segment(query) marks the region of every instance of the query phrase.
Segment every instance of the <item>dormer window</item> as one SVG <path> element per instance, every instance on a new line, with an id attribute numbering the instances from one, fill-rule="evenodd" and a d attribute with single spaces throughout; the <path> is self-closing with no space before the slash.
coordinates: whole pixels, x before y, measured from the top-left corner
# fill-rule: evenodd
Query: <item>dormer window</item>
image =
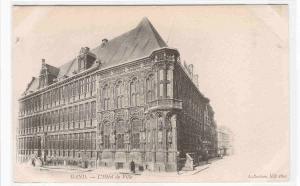
<path id="1" fill-rule="evenodd" d="M 95 61 L 96 59 L 96 55 L 90 52 L 90 51 L 89 47 L 82 47 L 78 56 L 78 71 L 80 72 L 85 70 L 91 67 Z"/>

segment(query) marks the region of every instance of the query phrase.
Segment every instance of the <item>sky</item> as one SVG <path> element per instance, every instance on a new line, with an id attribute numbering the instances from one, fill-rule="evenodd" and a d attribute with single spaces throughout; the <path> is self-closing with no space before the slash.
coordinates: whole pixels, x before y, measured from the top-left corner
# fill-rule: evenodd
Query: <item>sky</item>
<path id="1" fill-rule="evenodd" d="M 17 113 L 17 100 L 25 89 L 33 76 L 38 76 L 41 65 L 41 59 L 45 57 L 46 63 L 56 66 L 60 66 L 77 56 L 81 47 L 87 46 L 91 48 L 98 46 L 103 38 L 111 39 L 135 27 L 143 17 L 147 17 L 170 47 L 178 49 L 182 60 L 194 65 L 194 72 L 199 75 L 199 89 L 209 99 L 214 110 L 217 124 L 230 128 L 234 134 L 236 158 L 244 161 L 245 167 L 258 171 L 268 171 L 273 170 L 287 172 L 289 159 L 289 66 L 288 7 L 283 5 L 227 5 L 207 6 L 151 6 L 143 7 L 93 6 L 75 7 L 57 6 L 13 7 L 13 81 L 14 113 Z M 260 167 L 254 167 L 258 163 Z"/>

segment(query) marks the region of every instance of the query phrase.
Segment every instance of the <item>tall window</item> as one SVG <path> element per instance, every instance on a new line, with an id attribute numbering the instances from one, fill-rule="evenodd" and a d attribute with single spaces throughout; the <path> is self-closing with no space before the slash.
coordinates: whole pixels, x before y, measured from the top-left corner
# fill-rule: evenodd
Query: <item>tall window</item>
<path id="1" fill-rule="evenodd" d="M 92 102 L 91 103 L 91 118 L 94 119 L 96 118 L 96 102 L 94 101 Z"/>
<path id="2" fill-rule="evenodd" d="M 85 138 L 84 142 L 85 140 L 84 148 L 87 150 L 91 150 L 91 133 L 90 132 L 86 132 L 85 134 Z"/>
<path id="3" fill-rule="evenodd" d="M 130 105 L 133 106 L 137 106 L 138 104 L 138 87 L 137 78 L 133 78 L 132 82 L 130 84 Z"/>
<path id="4" fill-rule="evenodd" d="M 74 115 L 74 120 L 76 123 L 75 124 L 75 128 L 79 127 L 78 126 L 78 120 L 79 116 L 78 118 L 78 112 L 79 110 L 77 105 L 75 106 Z"/>
<path id="5" fill-rule="evenodd" d="M 85 103 L 85 116 L 86 120 L 89 120 L 90 118 L 90 103 L 88 102 L 89 103 Z"/>
<path id="6" fill-rule="evenodd" d="M 74 136 L 74 149 L 78 150 L 79 148 L 79 142 L 78 139 L 79 141 L 78 134 L 77 132 Z"/>
<path id="7" fill-rule="evenodd" d="M 72 127 L 73 129 L 73 107 L 69 107 L 68 118 L 69 124 L 69 128 Z"/>
<path id="8" fill-rule="evenodd" d="M 82 116 L 84 116 L 83 112 L 84 112 L 83 108 L 84 110 L 84 105 L 82 104 L 80 104 L 79 107 L 79 121 L 81 121 L 85 118 Z"/>
<path id="9" fill-rule="evenodd" d="M 164 97 L 164 87 L 165 79 L 164 74 L 165 76 L 165 70 L 164 69 L 160 69 L 159 72 L 159 97 Z"/>
<path id="10" fill-rule="evenodd" d="M 91 88 L 91 93 L 93 96 L 93 94 L 96 90 L 96 75 L 92 75 L 91 78 L 91 85 L 90 90 Z"/>
<path id="11" fill-rule="evenodd" d="M 146 80 L 146 96 L 147 102 L 150 102 L 154 100 L 155 98 L 155 93 L 154 95 L 155 90 L 154 92 L 155 88 L 154 76 L 152 73 L 151 76 L 150 74 Z"/>
<path id="12" fill-rule="evenodd" d="M 110 90 L 108 85 L 105 85 L 103 89 L 103 108 L 104 110 L 108 110 L 109 109 L 110 99 Z"/>
<path id="13" fill-rule="evenodd" d="M 167 78 L 166 85 L 167 83 L 166 87 L 167 85 L 166 91 L 167 89 L 167 97 L 170 98 L 168 97 L 173 97 L 173 91 L 171 87 L 171 82 L 173 78 L 173 71 L 172 69 L 168 69 L 167 72 Z"/>
<path id="14" fill-rule="evenodd" d="M 92 132 L 91 135 L 91 146 L 92 150 L 95 150 L 96 148 L 96 132 Z"/>
<path id="15" fill-rule="evenodd" d="M 65 150 L 69 149 L 68 139 L 68 135 L 66 134 L 64 134 L 63 137 L 63 141 L 64 145 L 63 143 L 63 149 Z"/>
<path id="16" fill-rule="evenodd" d="M 80 96 L 82 92 L 82 81 L 80 80 L 78 80 L 78 95 Z"/>
<path id="17" fill-rule="evenodd" d="M 125 124 L 123 120 L 119 120 L 116 124 L 116 144 L 118 149 L 123 149 L 125 147 L 124 142 L 125 125 Z"/>
<path id="18" fill-rule="evenodd" d="M 90 91 L 90 77 L 86 77 L 86 93 L 88 94 Z"/>
<path id="19" fill-rule="evenodd" d="M 116 96 L 116 107 L 118 108 L 122 108 L 124 105 L 124 90 L 123 85 L 121 81 L 119 81 L 116 86 L 115 92 Z"/>
<path id="20" fill-rule="evenodd" d="M 84 148 L 84 138 L 83 133 L 80 133 L 79 136 L 79 146 L 80 150 L 83 150 Z"/>
<path id="21" fill-rule="evenodd" d="M 68 134 L 68 147 L 69 149 L 73 149 L 73 137 L 72 139 L 73 135 L 72 134 Z"/>
<path id="22" fill-rule="evenodd" d="M 137 119 L 133 119 L 132 122 L 132 136 L 131 140 L 132 138 L 131 144 L 133 149 L 139 149 L 140 147 L 140 133 L 141 125 L 141 121 Z"/>
<path id="23" fill-rule="evenodd" d="M 109 149 L 110 147 L 110 142 L 109 138 L 110 140 L 110 136 L 111 128 L 109 122 L 105 122 L 103 125 L 103 132 L 104 134 L 103 139 L 104 145 L 104 149 Z"/>
<path id="24" fill-rule="evenodd" d="M 110 145 L 109 144 L 109 135 L 104 135 L 103 139 L 104 137 L 104 149 L 109 149 Z"/>
<path id="25" fill-rule="evenodd" d="M 73 97 L 76 97 L 78 94 L 78 88 L 77 84 L 78 86 L 78 81 L 77 81 L 73 83 Z"/>

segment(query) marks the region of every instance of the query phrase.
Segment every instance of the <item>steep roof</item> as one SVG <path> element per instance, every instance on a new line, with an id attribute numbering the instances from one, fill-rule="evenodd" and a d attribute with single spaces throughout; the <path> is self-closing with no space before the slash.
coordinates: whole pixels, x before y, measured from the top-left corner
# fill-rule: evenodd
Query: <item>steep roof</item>
<path id="1" fill-rule="evenodd" d="M 102 44 L 91 50 L 101 62 L 101 68 L 114 66 L 129 62 L 133 60 L 138 59 L 149 56 L 153 51 L 168 46 L 148 19 L 145 16 L 141 21 L 135 28 L 110 40 L 104 45 Z M 64 76 L 72 76 L 74 71 L 78 71 L 77 59 L 75 58 L 63 65 L 58 68 L 49 65 L 47 66 L 51 74 L 56 74 L 57 78 L 60 78 Z"/>
<path id="2" fill-rule="evenodd" d="M 119 64 L 136 59 L 142 58 L 150 55 L 153 50 L 161 48 L 167 46 L 167 45 L 147 18 L 143 18 L 141 22 L 137 26 L 137 27 L 111 40 L 103 47 L 100 45 L 91 51 L 96 54 L 97 57 L 101 60 L 102 66 L 106 67 L 115 65 Z"/>

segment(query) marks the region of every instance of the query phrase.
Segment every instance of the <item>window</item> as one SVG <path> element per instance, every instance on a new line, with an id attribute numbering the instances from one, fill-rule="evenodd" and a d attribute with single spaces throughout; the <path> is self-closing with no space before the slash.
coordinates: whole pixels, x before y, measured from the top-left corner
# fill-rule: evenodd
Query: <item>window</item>
<path id="1" fill-rule="evenodd" d="M 110 122 L 105 122 L 103 125 L 103 129 L 104 137 L 103 135 L 104 140 L 103 138 L 104 142 L 103 140 L 104 144 L 104 149 L 109 149 L 110 147 L 110 139 L 109 141 L 110 137 L 111 127 L 109 123 Z"/>
<path id="2" fill-rule="evenodd" d="M 81 82 L 81 94 L 85 94 L 85 79 L 82 79 Z"/>
<path id="3" fill-rule="evenodd" d="M 160 83 L 159 90 L 160 93 L 159 94 L 160 97 L 163 97 L 163 94 L 164 90 L 163 92 L 164 87 L 163 83 Z"/>
<path id="4" fill-rule="evenodd" d="M 92 95 L 96 90 L 96 75 L 92 75 L 91 78 L 91 87 L 90 87 Z"/>
<path id="5" fill-rule="evenodd" d="M 90 103 L 85 103 L 85 116 L 86 120 L 89 120 L 90 118 Z"/>
<path id="6" fill-rule="evenodd" d="M 80 80 L 78 80 L 78 91 L 79 97 L 82 93 L 82 81 Z"/>
<path id="7" fill-rule="evenodd" d="M 78 110 L 79 112 L 78 107 L 76 104 L 74 112 L 74 120 L 77 122 L 79 118 L 78 115 Z"/>
<path id="8" fill-rule="evenodd" d="M 94 100 L 91 104 L 91 115 L 92 119 L 95 119 L 96 117 L 96 103 Z"/>
<path id="9" fill-rule="evenodd" d="M 159 79 L 160 81 L 164 81 L 164 69 L 160 69 L 159 72 Z"/>
<path id="10" fill-rule="evenodd" d="M 74 149 L 78 150 L 79 148 L 79 141 L 77 140 L 79 140 L 77 132 L 74 136 Z"/>
<path id="11" fill-rule="evenodd" d="M 85 147 L 84 139 L 84 135 L 85 134 L 81 133 L 79 135 L 79 144 L 80 150 L 83 150 Z"/>
<path id="12" fill-rule="evenodd" d="M 79 106 L 79 121 L 82 121 L 84 118 L 84 106 L 85 105 L 81 104 Z"/>
<path id="13" fill-rule="evenodd" d="M 154 95 L 155 89 L 154 80 L 154 76 L 152 73 L 151 76 L 150 74 L 146 80 L 146 96 L 147 102 L 150 102 L 154 100 L 155 98 L 155 93 Z"/>
<path id="14" fill-rule="evenodd" d="M 124 141 L 125 125 L 124 121 L 123 120 L 119 120 L 116 124 L 116 135 L 117 139 L 116 140 L 116 144 L 118 149 L 122 149 L 125 148 Z"/>
<path id="15" fill-rule="evenodd" d="M 90 90 L 90 77 L 86 77 L 86 93 L 88 94 Z"/>
<path id="16" fill-rule="evenodd" d="M 91 134 L 92 133 L 89 132 L 85 133 L 85 139 L 84 142 L 85 140 L 84 148 L 87 150 L 91 150 Z"/>
<path id="17" fill-rule="evenodd" d="M 59 142 L 58 135 L 53 136 L 55 137 L 54 140 L 54 148 L 56 151 L 59 147 Z"/>
<path id="18" fill-rule="evenodd" d="M 118 108 L 122 108 L 124 105 L 124 92 L 123 85 L 121 81 L 119 81 L 116 86 L 115 92 L 116 96 L 116 107 Z"/>
<path id="19" fill-rule="evenodd" d="M 92 150 L 95 150 L 96 148 L 96 132 L 92 132 L 91 135 L 91 146 Z"/>
<path id="20" fill-rule="evenodd" d="M 171 86 L 171 82 L 173 78 L 173 70 L 172 69 L 168 69 L 167 72 L 167 82 L 166 80 L 167 88 L 167 97 L 173 97 L 173 94 Z"/>
<path id="21" fill-rule="evenodd" d="M 64 143 L 62 142 L 64 142 L 63 135 L 59 135 L 59 149 L 61 149 L 62 151 Z"/>
<path id="22" fill-rule="evenodd" d="M 132 137 L 132 148 L 135 149 L 141 148 L 140 147 L 140 138 L 139 133 L 134 133 Z"/>
<path id="23" fill-rule="evenodd" d="M 103 89 L 103 108 L 104 110 L 108 110 L 109 109 L 110 99 L 110 90 L 108 85 L 105 85 Z"/>
<path id="24" fill-rule="evenodd" d="M 78 92 L 77 85 L 77 81 L 73 83 L 73 97 L 76 97 Z"/>
<path id="25" fill-rule="evenodd" d="M 132 82 L 130 84 L 130 105 L 133 106 L 137 106 L 138 104 L 138 87 L 137 78 L 133 78 Z"/>
<path id="26" fill-rule="evenodd" d="M 68 115 L 67 108 L 64 108 L 64 122 L 68 122 Z"/>
<path id="27" fill-rule="evenodd" d="M 70 124 L 72 121 L 73 123 L 73 107 L 69 107 L 69 111 L 68 116 Z"/>
<path id="28" fill-rule="evenodd" d="M 133 120 L 132 121 L 132 139 L 131 144 L 133 149 L 139 149 L 140 147 L 140 133 L 141 125 L 142 125 L 140 120 L 135 119 Z"/>
<path id="29" fill-rule="evenodd" d="M 110 147 L 109 142 L 109 135 L 104 135 L 104 149 L 109 149 L 109 145 Z"/>
<path id="30" fill-rule="evenodd" d="M 73 149 L 73 137 L 72 139 L 73 135 L 72 134 L 68 134 L 68 147 L 69 149 Z"/>
<path id="31" fill-rule="evenodd" d="M 123 149 L 124 147 L 124 134 L 117 134 L 117 148 L 119 149 Z"/>
<path id="32" fill-rule="evenodd" d="M 169 83 L 167 83 L 167 96 L 168 98 L 173 96 L 172 91 L 171 84 Z"/>

